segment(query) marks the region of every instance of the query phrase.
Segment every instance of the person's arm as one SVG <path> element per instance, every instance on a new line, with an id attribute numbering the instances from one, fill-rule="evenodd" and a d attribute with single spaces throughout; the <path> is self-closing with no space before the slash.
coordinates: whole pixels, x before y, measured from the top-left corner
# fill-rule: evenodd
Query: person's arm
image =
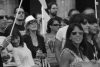
<path id="1" fill-rule="evenodd" d="M 13 53 L 15 62 L 17 65 L 17 67 L 23 67 L 19 56 L 18 51 L 15 47 L 13 50 Z"/>
<path id="2" fill-rule="evenodd" d="M 54 48 L 56 57 L 58 62 L 59 62 L 59 59 L 62 48 L 62 38 L 63 40 L 62 33 L 62 29 L 59 29 L 56 35 L 54 46 L 56 46 Z"/>
<path id="3" fill-rule="evenodd" d="M 64 50 L 61 55 L 60 57 L 59 64 L 60 67 L 70 67 L 70 56 L 71 58 L 70 54 L 71 55 L 69 51 L 68 50 Z"/>
<path id="4" fill-rule="evenodd" d="M 58 63 L 59 61 L 60 55 L 62 48 L 61 50 L 62 45 L 62 41 L 59 41 L 57 38 L 55 41 L 55 47 L 54 51 L 55 49 L 55 53 Z"/>
<path id="5" fill-rule="evenodd" d="M 3 50 L 9 45 L 11 40 L 11 36 L 9 36 L 5 38 L 0 46 L 0 54 L 2 51 Z"/>

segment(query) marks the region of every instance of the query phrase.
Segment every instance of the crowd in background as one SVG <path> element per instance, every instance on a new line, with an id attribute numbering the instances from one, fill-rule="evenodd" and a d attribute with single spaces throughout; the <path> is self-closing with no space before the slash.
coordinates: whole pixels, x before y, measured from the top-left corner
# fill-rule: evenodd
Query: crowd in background
<path id="1" fill-rule="evenodd" d="M 70 9 L 68 13 L 68 18 L 61 18 L 57 16 L 57 13 L 58 7 L 56 3 L 52 3 L 48 4 L 48 15 L 50 16 L 50 20 L 47 23 L 47 28 L 46 32 L 48 32 L 44 35 L 41 33 L 43 24 L 42 23 L 42 14 L 40 13 L 35 14 L 35 16 L 27 14 L 22 7 L 18 9 L 18 7 L 17 6 L 14 10 L 14 16 L 7 16 L 4 10 L 2 9 L 0 9 L 0 39 L 2 39 L 2 41 L 0 43 L 0 51 L 1 55 L 0 60 L 0 65 L 4 66 L 2 65 L 8 64 L 12 62 L 15 62 L 16 65 L 14 66 L 21 67 L 34 67 L 35 65 L 39 65 L 41 66 L 46 65 L 52 67 L 78 67 L 78 62 L 83 62 L 81 61 L 95 63 L 100 63 L 100 24 L 98 18 L 95 17 L 95 11 L 91 8 L 87 7 L 81 14 L 77 9 Z M 13 25 L 14 21 L 15 23 L 14 28 Z M 17 17 L 16 17 L 17 11 L 18 13 Z M 40 63 L 36 62 L 39 61 Z M 12 29 L 13 26 L 13 31 Z M 11 32 L 12 30 L 12 34 Z M 15 20 L 16 19 L 16 22 Z"/>

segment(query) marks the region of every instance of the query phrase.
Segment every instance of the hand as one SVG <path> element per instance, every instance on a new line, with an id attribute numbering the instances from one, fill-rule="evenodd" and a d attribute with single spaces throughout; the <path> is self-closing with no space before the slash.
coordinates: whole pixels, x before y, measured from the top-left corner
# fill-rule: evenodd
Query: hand
<path id="1" fill-rule="evenodd" d="M 2 44 L 2 48 L 3 46 L 4 48 L 8 46 L 11 41 L 11 36 L 9 36 L 5 38 Z"/>

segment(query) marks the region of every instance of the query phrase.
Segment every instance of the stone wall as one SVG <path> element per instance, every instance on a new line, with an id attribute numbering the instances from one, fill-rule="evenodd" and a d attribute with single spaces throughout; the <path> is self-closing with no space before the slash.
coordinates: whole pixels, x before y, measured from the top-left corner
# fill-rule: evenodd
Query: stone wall
<path id="1" fill-rule="evenodd" d="M 68 17 L 68 13 L 70 9 L 75 8 L 75 0 L 56 0 L 58 7 L 58 14 L 57 15 L 63 18 L 67 18 Z"/>
<path id="2" fill-rule="evenodd" d="M 5 10 L 8 16 L 9 14 L 9 16 L 13 15 L 13 11 L 14 9 L 18 4 L 18 0 L 0 0 L 0 8 Z"/>

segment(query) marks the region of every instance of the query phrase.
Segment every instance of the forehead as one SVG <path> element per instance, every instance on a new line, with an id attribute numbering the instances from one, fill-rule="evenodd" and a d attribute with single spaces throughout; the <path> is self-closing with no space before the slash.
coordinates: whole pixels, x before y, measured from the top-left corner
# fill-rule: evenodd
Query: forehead
<path id="1" fill-rule="evenodd" d="M 23 8 L 19 8 L 19 11 L 24 11 L 24 9 Z M 18 12 L 18 8 L 17 7 L 16 12 Z"/>
<path id="2" fill-rule="evenodd" d="M 0 10 L 0 17 L 2 15 L 6 15 L 6 12 L 4 10 Z"/>
<path id="3" fill-rule="evenodd" d="M 51 8 L 57 7 L 57 5 L 56 4 L 52 4 Z"/>
<path id="4" fill-rule="evenodd" d="M 56 19 L 55 21 L 54 19 L 53 24 L 59 24 L 59 23 Z"/>
<path id="5" fill-rule="evenodd" d="M 73 30 L 74 31 L 83 31 L 77 26 L 75 26 Z"/>

